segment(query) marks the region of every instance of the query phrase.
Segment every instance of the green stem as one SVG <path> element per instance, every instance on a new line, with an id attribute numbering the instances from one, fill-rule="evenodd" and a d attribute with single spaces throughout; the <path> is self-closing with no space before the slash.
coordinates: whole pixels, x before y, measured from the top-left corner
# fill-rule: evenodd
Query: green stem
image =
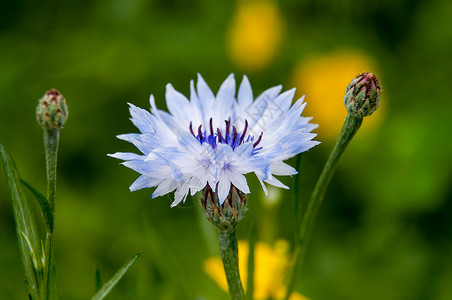
<path id="1" fill-rule="evenodd" d="M 47 188 L 48 193 L 47 195 L 52 212 L 54 218 L 55 210 L 56 183 L 57 154 L 58 150 L 59 138 L 59 129 L 51 129 L 49 130 L 44 130 L 44 139 L 45 149 L 46 163 L 47 179 L 48 183 Z"/>
<path id="2" fill-rule="evenodd" d="M 44 271 L 45 269 L 44 278 L 44 299 L 48 300 L 52 299 L 54 282 L 55 278 L 54 269 L 54 234 L 48 231 L 46 235 L 45 259 Z"/>
<path id="3" fill-rule="evenodd" d="M 302 222 L 298 236 L 298 241 L 296 245 L 296 249 L 294 255 L 294 262 L 291 268 L 289 275 L 286 295 L 284 299 L 288 300 L 293 290 L 298 268 L 302 264 L 307 245 L 311 236 L 313 225 L 326 192 L 328 186 L 337 166 L 339 160 L 346 148 L 348 144 L 358 130 L 363 121 L 363 117 L 355 116 L 349 113 L 345 121 L 341 132 L 337 142 L 325 165 L 319 178 L 318 179 L 305 213 Z"/>
<path id="4" fill-rule="evenodd" d="M 53 224 L 55 224 L 55 207 L 56 185 L 57 156 L 59 140 L 59 129 L 51 129 L 49 130 L 44 130 L 44 140 L 46 161 L 47 181 L 47 197 L 52 213 Z M 47 228 L 46 241 L 47 249 L 45 265 L 46 275 L 46 292 L 45 299 L 48 300 L 52 298 L 53 290 L 55 283 L 55 276 L 54 272 L 55 268 L 54 263 L 54 229 L 53 226 Z"/>
<path id="5" fill-rule="evenodd" d="M 229 227 L 219 229 L 219 238 L 220 250 L 228 284 L 229 289 L 229 293 L 232 300 L 243 300 L 245 296 L 240 277 L 238 265 L 238 252 L 237 239 L 235 233 L 235 229 L 234 225 Z"/>

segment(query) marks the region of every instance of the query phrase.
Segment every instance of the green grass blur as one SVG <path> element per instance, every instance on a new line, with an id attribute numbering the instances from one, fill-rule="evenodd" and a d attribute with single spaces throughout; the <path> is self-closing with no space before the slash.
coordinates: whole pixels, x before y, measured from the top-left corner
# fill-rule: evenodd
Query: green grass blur
<path id="1" fill-rule="evenodd" d="M 169 82 L 187 96 L 189 92 L 189 81 L 199 72 L 215 92 L 229 73 L 235 73 L 237 82 L 247 73 L 256 95 L 268 87 L 283 83 L 285 89 L 293 88 L 295 68 L 323 55 L 332 55 L 342 49 L 352 49 L 370 56 L 384 88 L 381 98 L 384 117 L 374 129 L 358 133 L 343 157 L 321 210 L 297 290 L 313 300 L 362 299 L 452 299 L 452 142 L 450 138 L 452 121 L 452 36 L 451 1 L 390 0 L 376 1 L 290 0 L 270 3 L 279 11 L 275 22 L 271 12 L 250 36 L 258 36 L 279 24 L 275 39 L 268 39 L 269 54 L 260 63 L 247 64 L 248 57 L 240 57 L 240 44 L 234 46 L 234 35 L 247 34 L 237 10 L 247 1 L 169 0 L 39 1 L 18 0 L 0 2 L 0 139 L 13 156 L 23 178 L 41 190 L 45 190 L 44 154 L 41 129 L 35 121 L 34 111 L 40 97 L 49 89 L 56 88 L 65 96 L 69 109 L 68 123 L 61 133 L 56 210 L 56 260 L 62 299 L 86 299 L 94 294 L 96 265 L 104 282 L 139 250 L 144 249 L 141 256 L 107 299 L 229 299 L 203 271 L 202 264 L 207 257 L 218 254 L 203 239 L 195 207 L 190 197 L 184 205 L 170 209 L 171 196 L 152 199 L 150 189 L 130 193 L 128 187 L 138 175 L 105 154 L 120 151 L 135 151 L 133 146 L 114 137 L 119 134 L 137 131 L 129 120 L 127 101 L 147 109 L 150 93 L 155 95 L 158 107 L 165 109 L 165 85 Z M 267 204 L 256 178 L 248 176 L 251 187 L 247 217 L 238 226 L 239 239 L 247 239 L 251 222 L 256 222 L 258 240 L 270 243 L 281 237 L 291 241 L 294 235 L 293 197 L 290 191 L 283 191 L 277 204 Z M 10 199 L 4 175 L 0 175 L 0 299 L 22 299 L 26 297 Z M 305 203 L 335 141 L 318 135 L 322 144 L 302 156 L 300 192 Z M 328 77 L 313 78 L 322 82 L 327 99 L 330 84 L 340 75 L 330 72 Z M 293 187 L 293 178 L 282 178 L 283 182 Z M 302 82 L 297 91 L 304 95 Z M 305 94 L 309 107 L 310 95 Z M 324 101 L 343 101 L 339 98 Z"/>

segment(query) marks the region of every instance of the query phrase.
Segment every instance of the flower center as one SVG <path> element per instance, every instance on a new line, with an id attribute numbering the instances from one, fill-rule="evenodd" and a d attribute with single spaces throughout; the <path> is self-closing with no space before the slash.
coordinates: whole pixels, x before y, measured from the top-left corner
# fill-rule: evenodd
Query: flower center
<path id="1" fill-rule="evenodd" d="M 215 151 L 218 144 L 226 144 L 230 146 L 234 149 L 243 143 L 251 141 L 254 141 L 255 137 L 254 135 L 247 134 L 248 126 L 248 122 L 249 121 L 245 120 L 245 126 L 243 132 L 239 132 L 235 126 L 231 126 L 231 119 L 225 120 L 225 130 L 222 132 L 218 127 L 215 132 L 212 123 L 212 118 L 210 118 L 209 125 L 209 133 L 205 130 L 202 129 L 202 125 L 199 125 L 196 135 L 193 129 L 193 125 L 192 121 L 190 122 L 189 129 L 191 133 L 195 138 L 199 140 L 201 144 L 206 142 L 210 144 Z M 262 139 L 263 133 L 262 131 L 257 140 L 253 144 L 254 149 L 252 155 L 258 154 L 256 153 L 263 148 L 262 147 L 256 148 Z"/>

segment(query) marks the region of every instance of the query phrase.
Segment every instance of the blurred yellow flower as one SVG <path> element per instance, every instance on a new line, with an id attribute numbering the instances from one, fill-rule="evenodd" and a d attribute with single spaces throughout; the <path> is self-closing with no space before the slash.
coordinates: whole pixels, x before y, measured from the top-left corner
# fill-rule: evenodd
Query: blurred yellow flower
<path id="1" fill-rule="evenodd" d="M 321 141 L 336 139 L 341 129 L 347 113 L 343 100 L 345 89 L 353 78 L 364 71 L 369 72 L 375 72 L 375 65 L 372 58 L 361 52 L 354 50 L 342 50 L 326 55 L 314 57 L 297 65 L 293 74 L 292 84 L 298 88 L 299 96 L 305 95 L 309 103 L 306 108 L 306 114 L 314 117 L 315 122 L 319 124 L 319 128 L 317 130 L 319 134 L 318 139 Z M 379 124 L 383 115 L 381 107 L 371 116 L 366 118 L 363 123 L 361 131 L 371 130 Z"/>
<path id="2" fill-rule="evenodd" d="M 273 247 L 261 242 L 256 243 L 255 249 L 254 291 L 253 296 L 255 300 L 272 298 L 277 299 L 282 299 L 285 294 L 284 279 L 290 266 L 289 251 L 289 245 L 287 241 L 283 240 L 277 240 Z M 226 278 L 221 258 L 217 257 L 211 257 L 204 262 L 204 269 L 207 274 L 216 281 L 219 286 L 226 291 L 228 290 Z M 238 241 L 239 255 L 239 266 L 240 274 L 244 287 L 246 287 L 247 277 L 247 265 L 249 249 L 247 241 Z M 303 296 L 295 292 L 291 295 L 290 300 L 308 300 Z"/>
<path id="3" fill-rule="evenodd" d="M 283 194 L 280 188 L 279 188 L 272 186 L 268 186 L 268 196 L 265 196 L 265 194 L 262 194 L 262 202 L 266 208 L 271 208 L 276 206 L 281 202 Z"/>
<path id="4" fill-rule="evenodd" d="M 277 49 L 280 43 L 284 24 L 276 2 L 269 0 L 257 0 L 251 1 L 243 0 L 238 2 L 238 6 L 235 15 L 228 31 L 227 40 L 228 53 L 233 63 L 246 70 L 251 71 L 260 69 L 268 64 L 275 55 Z"/>

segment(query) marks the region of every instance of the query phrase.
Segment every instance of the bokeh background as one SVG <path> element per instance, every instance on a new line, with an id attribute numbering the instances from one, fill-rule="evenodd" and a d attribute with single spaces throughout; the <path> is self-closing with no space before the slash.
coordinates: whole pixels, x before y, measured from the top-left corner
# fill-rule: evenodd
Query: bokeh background
<path id="1" fill-rule="evenodd" d="M 452 299 L 452 103 L 452 1 L 391 0 L 369 1 L 350 0 L 224 1 L 194 0 L 156 0 L 40 1 L 0 1 L 0 139 L 13 155 L 22 177 L 42 190 L 46 190 L 41 127 L 35 122 L 34 111 L 38 100 L 48 89 L 57 88 L 66 97 L 70 112 L 66 128 L 61 132 L 56 223 L 56 256 L 62 299 L 86 299 L 94 293 L 94 269 L 98 266 L 105 281 L 141 248 L 144 253 L 110 295 L 108 299 L 228 299 L 227 295 L 204 270 L 205 260 L 219 254 L 201 221 L 199 210 L 190 197 L 184 205 L 170 209 L 171 196 L 151 199 L 151 189 L 129 193 L 128 187 L 138 175 L 105 154 L 133 150 L 132 146 L 115 138 L 117 134 L 137 132 L 130 121 L 126 101 L 144 108 L 149 108 L 149 95 L 154 93 L 159 108 L 165 108 L 165 84 L 171 82 L 180 92 L 189 95 L 189 82 L 199 71 L 215 93 L 229 73 L 234 73 L 238 82 L 247 73 L 256 95 L 269 87 L 280 84 L 286 89 L 297 87 L 297 97 L 305 94 L 308 104 L 305 115 L 314 116 L 320 145 L 302 156 L 300 193 L 304 205 L 335 141 L 346 113 L 342 105 L 343 90 L 353 77 L 363 71 L 376 72 L 382 84 L 381 108 L 366 120 L 341 161 L 321 211 L 296 290 L 311 299 Z M 247 217 L 238 227 L 239 239 L 247 240 L 252 222 L 256 225 L 258 240 L 271 246 L 280 238 L 292 244 L 294 233 L 293 193 L 271 190 L 270 198 L 265 198 L 257 181 L 250 175 L 251 192 Z M 26 299 L 10 199 L 4 176 L 0 174 L 0 299 Z M 293 187 L 294 178 L 282 178 L 283 182 Z"/>

